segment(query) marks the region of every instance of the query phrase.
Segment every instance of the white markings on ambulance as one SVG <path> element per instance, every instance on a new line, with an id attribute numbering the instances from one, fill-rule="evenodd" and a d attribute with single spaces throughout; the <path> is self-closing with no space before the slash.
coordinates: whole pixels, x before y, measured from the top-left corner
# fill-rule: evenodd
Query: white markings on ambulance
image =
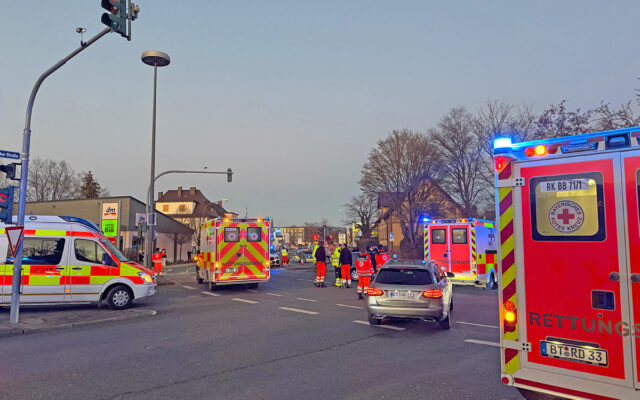
<path id="1" fill-rule="evenodd" d="M 490 328 L 496 329 L 500 329 L 500 327 L 498 326 L 489 325 L 474 323 L 467 322 L 461 321 L 456 321 L 456 323 L 461 324 L 475 326 Z"/>
<path id="2" fill-rule="evenodd" d="M 309 314 L 313 315 L 320 314 L 317 312 L 294 308 L 284 307 L 279 307 L 279 309 L 295 312 Z"/>
<path id="3" fill-rule="evenodd" d="M 363 309 L 363 307 L 350 305 L 338 304 L 335 305 L 337 306 L 350 308 L 359 309 Z"/>
<path id="4" fill-rule="evenodd" d="M 500 347 L 500 343 L 494 342 L 485 341 L 481 340 L 470 339 L 466 339 L 465 342 L 470 343 L 478 344 L 496 347 Z"/>
<path id="5" fill-rule="evenodd" d="M 310 302 L 317 302 L 317 300 L 311 299 L 302 298 L 298 297 L 299 298 L 295 298 L 298 300 Z"/>
<path id="6" fill-rule="evenodd" d="M 260 302 L 251 300 L 239 298 L 234 298 L 231 300 L 235 301 L 242 302 L 250 304 L 257 304 Z"/>
<path id="7" fill-rule="evenodd" d="M 221 296 L 220 294 L 209 292 L 211 291 L 203 291 L 200 293 L 207 295 L 215 297 L 217 297 Z"/>
<path id="8" fill-rule="evenodd" d="M 182 285 L 183 288 L 191 290 L 195 290 L 197 289 L 191 286 L 186 285 Z"/>
<path id="9" fill-rule="evenodd" d="M 353 322 L 358 324 L 367 325 L 374 327 L 384 328 L 387 329 L 399 331 L 403 331 L 406 329 L 405 328 L 393 326 L 391 325 L 370 325 L 369 322 L 361 320 L 355 320 L 351 322 Z"/>

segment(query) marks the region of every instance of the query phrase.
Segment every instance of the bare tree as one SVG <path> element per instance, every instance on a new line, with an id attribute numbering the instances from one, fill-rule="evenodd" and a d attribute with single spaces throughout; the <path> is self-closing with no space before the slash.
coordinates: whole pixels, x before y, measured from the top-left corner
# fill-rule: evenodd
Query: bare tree
<path id="1" fill-rule="evenodd" d="M 27 194 L 27 201 L 40 201 L 63 200 L 76 198 L 80 197 L 80 181 L 77 173 L 73 170 L 69 164 L 64 161 L 56 161 L 49 159 L 44 160 L 36 158 L 29 164 L 29 172 Z"/>
<path id="2" fill-rule="evenodd" d="M 355 221 L 355 225 L 362 233 L 362 239 L 367 239 L 371 237 L 371 232 L 375 227 L 375 223 L 379 215 L 379 211 L 377 207 L 376 199 L 363 193 L 359 195 L 352 197 L 351 201 L 344 205 L 346 214 L 344 215 L 351 221 Z"/>
<path id="3" fill-rule="evenodd" d="M 589 132 L 594 130 L 590 123 L 595 110 L 586 110 L 584 111 L 579 108 L 574 111 L 567 111 L 565 104 L 567 100 L 563 100 L 556 105 L 551 105 L 545 110 L 541 114 L 536 121 L 535 132 L 536 139 L 551 138 L 574 135 Z"/>
<path id="4" fill-rule="evenodd" d="M 632 127 L 640 125 L 640 116 L 635 116 L 633 111 L 631 108 L 631 100 L 626 103 L 621 105 L 619 109 L 612 109 L 608 103 L 601 102 L 601 106 L 594 110 L 594 115 L 593 119 L 597 130 L 611 130 Z"/>
<path id="5" fill-rule="evenodd" d="M 422 247 L 421 241 L 422 231 L 419 221 L 422 214 L 436 207 L 436 199 L 440 197 L 439 189 L 436 184 L 440 180 L 441 170 L 441 164 L 439 154 L 436 147 L 432 145 L 426 136 L 407 129 L 393 131 L 386 139 L 378 141 L 376 147 L 370 151 L 368 158 L 363 167 L 360 183 L 363 190 L 368 196 L 377 196 L 382 193 L 386 194 L 393 213 L 399 221 L 404 238 L 401 247 L 410 257 L 417 257 Z"/>
<path id="6" fill-rule="evenodd" d="M 439 152 L 442 156 L 445 168 L 441 185 L 445 190 L 462 208 L 465 216 L 472 217 L 478 217 L 478 206 L 482 196 L 482 192 L 486 190 L 485 181 L 482 174 L 483 160 L 483 150 L 484 144 L 475 133 L 474 127 L 479 123 L 464 107 L 455 107 L 439 120 L 438 128 L 429 130 L 429 138 L 437 144 Z"/>

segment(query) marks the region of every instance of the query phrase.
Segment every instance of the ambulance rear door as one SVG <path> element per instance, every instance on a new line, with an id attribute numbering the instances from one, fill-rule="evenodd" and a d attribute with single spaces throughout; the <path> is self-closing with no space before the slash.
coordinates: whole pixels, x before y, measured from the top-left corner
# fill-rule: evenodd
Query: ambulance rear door
<path id="1" fill-rule="evenodd" d="M 463 278 L 472 278 L 471 259 L 471 255 L 470 224 L 466 223 L 462 223 L 460 224 L 452 224 L 448 226 L 450 242 L 449 243 L 449 247 L 450 271 L 454 273 L 458 279 Z"/>
<path id="2" fill-rule="evenodd" d="M 630 387 L 634 385 L 631 351 L 632 341 L 627 329 L 630 325 L 630 305 L 626 254 L 621 162 L 620 153 L 604 153 L 514 164 L 514 176 L 524 178 L 524 186 L 514 188 L 513 206 L 514 224 L 501 229 L 501 235 L 515 235 L 516 280 L 503 287 L 503 301 L 517 298 L 517 327 L 519 340 L 530 344 L 530 351 L 521 351 L 520 370 L 536 370 L 549 373 L 554 383 L 560 386 L 566 384 L 566 376 Z"/>
<path id="3" fill-rule="evenodd" d="M 245 241 L 243 245 L 245 266 L 243 279 L 267 279 L 269 276 L 269 229 L 264 221 L 257 222 L 248 222 L 244 225 L 245 233 Z"/>
<path id="4" fill-rule="evenodd" d="M 215 276 L 216 282 L 226 282 L 236 280 L 244 273 L 244 257 L 243 246 L 244 242 L 243 235 L 244 233 L 243 224 L 236 220 L 224 221 L 220 223 L 219 236 L 218 234 Z"/>
<path id="5" fill-rule="evenodd" d="M 441 224 L 429 225 L 429 254 L 430 260 L 436 262 L 439 266 L 447 271 L 451 271 L 451 268 L 449 256 L 449 240 L 448 242 L 449 234 L 447 225 Z"/>
<path id="6" fill-rule="evenodd" d="M 623 153 L 623 162 L 625 189 L 624 197 L 626 205 L 627 215 L 626 219 L 627 223 L 627 235 L 628 241 L 627 245 L 629 270 L 628 273 L 629 279 L 628 283 L 630 291 L 629 302 L 631 309 L 631 319 L 630 323 L 633 348 L 635 379 L 635 385 L 636 389 L 640 389 L 640 214 L 639 210 L 640 206 L 640 153 L 636 151 Z"/>

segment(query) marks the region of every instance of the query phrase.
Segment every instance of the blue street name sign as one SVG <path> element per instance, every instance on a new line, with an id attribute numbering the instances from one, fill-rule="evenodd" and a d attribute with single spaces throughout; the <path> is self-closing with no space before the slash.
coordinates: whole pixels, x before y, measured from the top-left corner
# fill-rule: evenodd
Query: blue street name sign
<path id="1" fill-rule="evenodd" d="M 0 150 L 0 157 L 2 158 L 6 158 L 18 160 L 20 159 L 20 153 L 16 152 L 15 152 Z"/>

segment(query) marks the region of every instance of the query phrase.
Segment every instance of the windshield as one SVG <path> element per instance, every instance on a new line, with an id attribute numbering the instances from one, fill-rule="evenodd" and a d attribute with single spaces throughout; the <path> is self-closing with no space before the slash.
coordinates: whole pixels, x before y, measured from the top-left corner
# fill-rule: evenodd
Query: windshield
<path id="1" fill-rule="evenodd" d="M 383 268 L 375 279 L 375 283 L 386 284 L 411 285 L 428 285 L 434 283 L 431 274 L 427 270 L 411 268 L 403 269 L 387 269 Z"/>
<path id="2" fill-rule="evenodd" d="M 125 262 L 129 261 L 109 240 L 105 239 L 100 239 L 100 241 L 117 259 L 121 262 Z"/>

